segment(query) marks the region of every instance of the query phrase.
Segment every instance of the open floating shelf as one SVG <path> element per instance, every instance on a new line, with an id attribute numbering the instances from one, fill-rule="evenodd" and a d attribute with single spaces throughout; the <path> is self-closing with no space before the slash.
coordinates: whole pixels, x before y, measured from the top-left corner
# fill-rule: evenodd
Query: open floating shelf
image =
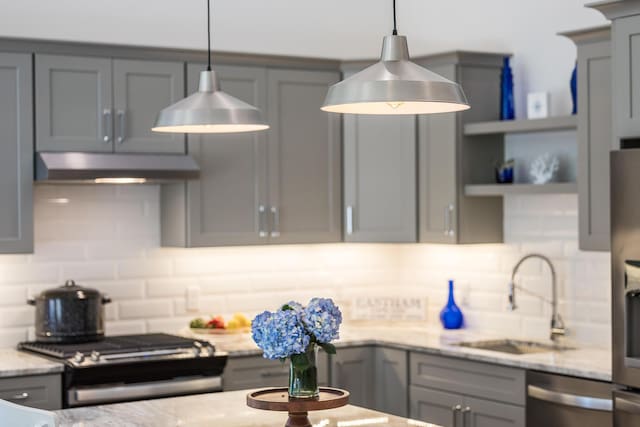
<path id="1" fill-rule="evenodd" d="M 564 116 L 562 117 L 553 117 L 541 119 L 521 120 L 494 121 L 486 122 L 469 123 L 464 126 L 464 136 L 484 135 L 514 133 L 544 132 L 562 130 L 573 130 L 577 129 L 577 116 Z"/>
<path id="2" fill-rule="evenodd" d="M 529 184 L 498 184 L 476 185 L 465 185 L 465 196 L 502 196 L 506 194 L 566 194 L 577 193 L 577 184 L 573 182 L 568 183 Z"/>

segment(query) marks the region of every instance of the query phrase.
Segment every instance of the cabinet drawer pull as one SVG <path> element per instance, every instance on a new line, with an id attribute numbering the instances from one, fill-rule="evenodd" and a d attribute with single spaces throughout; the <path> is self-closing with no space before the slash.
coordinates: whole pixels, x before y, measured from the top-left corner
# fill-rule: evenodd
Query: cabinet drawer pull
<path id="1" fill-rule="evenodd" d="M 272 206 L 271 211 L 273 218 L 272 230 L 270 234 L 271 236 L 272 237 L 279 237 L 280 235 L 280 215 L 278 207 Z"/>
<path id="2" fill-rule="evenodd" d="M 461 410 L 463 418 L 463 427 L 471 427 L 470 420 L 471 422 L 470 416 L 471 408 L 468 406 L 467 406 Z"/>
<path id="3" fill-rule="evenodd" d="M 258 209 L 258 218 L 259 236 L 260 238 L 264 238 L 268 237 L 268 233 L 266 230 L 266 208 L 264 205 L 260 205 Z"/>
<path id="4" fill-rule="evenodd" d="M 457 423 L 457 414 L 462 410 L 462 406 L 460 405 L 456 405 L 451 408 L 452 414 L 452 427 L 456 427 Z"/>
<path id="5" fill-rule="evenodd" d="M 118 110 L 116 114 L 117 116 L 118 121 L 119 133 L 117 140 L 118 144 L 123 144 L 126 138 L 126 114 L 125 110 Z"/>
<path id="6" fill-rule="evenodd" d="M 453 226 L 453 215 L 454 207 L 451 203 L 449 205 L 445 207 L 445 228 L 444 232 L 445 236 L 447 236 L 451 237 L 455 234 Z"/>
<path id="7" fill-rule="evenodd" d="M 12 396 L 11 400 L 24 400 L 28 399 L 30 395 L 26 392 L 21 392 L 23 393 L 19 393 L 13 396 Z"/>
<path id="8" fill-rule="evenodd" d="M 112 114 L 111 109 L 103 109 L 103 123 L 102 136 L 103 142 L 107 143 L 111 142 L 112 138 L 113 126 Z"/>
<path id="9" fill-rule="evenodd" d="M 352 235 L 353 233 L 353 207 L 351 206 L 347 206 L 346 209 L 346 234 L 348 235 Z"/>

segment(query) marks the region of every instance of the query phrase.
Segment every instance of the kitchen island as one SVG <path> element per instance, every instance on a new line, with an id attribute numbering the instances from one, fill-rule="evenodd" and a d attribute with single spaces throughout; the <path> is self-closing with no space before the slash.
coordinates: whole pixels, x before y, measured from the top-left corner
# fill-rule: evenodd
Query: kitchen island
<path id="1" fill-rule="evenodd" d="M 287 418 L 287 413 L 256 410 L 246 406 L 247 391 L 232 392 L 216 393 L 88 407 L 55 411 L 59 427 L 175 427 L 179 426 L 190 427 L 283 427 Z M 315 426 L 329 427 L 367 425 L 376 425 L 394 427 L 416 426 L 421 427 L 439 427 L 439 426 L 398 417 L 354 406 L 350 405 L 337 409 L 311 412 L 308 417 Z"/>

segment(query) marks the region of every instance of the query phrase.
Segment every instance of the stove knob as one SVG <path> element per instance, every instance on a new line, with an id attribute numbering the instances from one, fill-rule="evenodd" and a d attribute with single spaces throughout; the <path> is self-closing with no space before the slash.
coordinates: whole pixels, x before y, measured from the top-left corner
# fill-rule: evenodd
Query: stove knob
<path id="1" fill-rule="evenodd" d="M 92 351 L 90 357 L 92 361 L 97 362 L 100 360 L 100 356 L 101 356 L 99 352 L 97 351 Z"/>
<path id="2" fill-rule="evenodd" d="M 85 359 L 85 358 L 84 354 L 80 352 L 76 352 L 76 353 L 73 358 L 73 360 L 77 363 L 82 363 Z"/>

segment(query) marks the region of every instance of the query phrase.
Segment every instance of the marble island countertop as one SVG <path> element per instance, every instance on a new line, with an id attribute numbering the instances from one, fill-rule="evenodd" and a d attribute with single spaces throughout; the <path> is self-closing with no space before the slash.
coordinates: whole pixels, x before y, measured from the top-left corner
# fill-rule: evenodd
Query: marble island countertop
<path id="1" fill-rule="evenodd" d="M 56 411 L 58 427 L 172 427 L 176 426 L 203 427 L 250 427 L 283 426 L 287 418 L 287 413 L 256 410 L 246 406 L 246 391 L 216 393 L 97 406 Z M 422 427 L 439 427 L 435 425 L 407 419 L 349 405 L 338 409 L 311 412 L 308 417 L 314 426 L 337 427 L 365 425 L 369 426 L 376 425 L 395 427 L 417 426 Z"/>
<path id="2" fill-rule="evenodd" d="M 64 368 L 63 364 L 41 357 L 33 355 L 13 349 L 0 349 L 0 378 L 4 377 L 8 377 L 49 374 L 62 372 Z"/>
<path id="3" fill-rule="evenodd" d="M 460 347 L 457 343 L 489 339 L 506 338 L 502 336 L 493 336 L 466 330 L 452 331 L 430 330 L 425 328 L 392 326 L 386 327 L 351 327 L 342 327 L 340 340 L 336 343 L 336 347 L 360 345 L 383 345 L 399 349 L 434 354 L 528 369 L 605 381 L 612 381 L 611 354 L 609 350 L 593 348 L 578 348 L 574 350 L 556 351 L 517 355 L 479 349 Z M 188 335 L 202 339 L 207 339 L 214 343 L 218 349 L 229 353 L 230 357 L 241 356 L 258 355 L 262 353 L 253 342 L 249 334 L 225 335 L 192 335 L 188 329 L 181 331 L 183 335 Z"/>

